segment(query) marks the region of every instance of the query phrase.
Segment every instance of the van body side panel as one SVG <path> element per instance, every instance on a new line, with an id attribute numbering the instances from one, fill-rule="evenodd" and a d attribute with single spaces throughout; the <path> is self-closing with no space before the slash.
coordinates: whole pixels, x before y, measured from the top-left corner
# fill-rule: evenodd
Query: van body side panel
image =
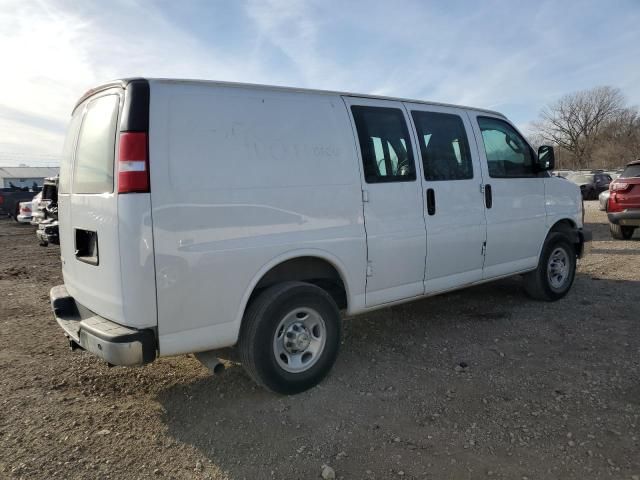
<path id="1" fill-rule="evenodd" d="M 321 257 L 334 258 L 342 264 L 350 300 L 364 297 L 366 266 L 366 248 L 359 173 L 353 138 L 345 106 L 338 96 L 263 90 L 258 88 L 189 84 L 151 81 L 150 133 L 151 189 L 157 289 L 159 349 L 161 356 L 231 346 L 237 340 L 244 304 L 262 269 L 276 259 L 311 250 Z"/>
<path id="2" fill-rule="evenodd" d="M 563 178 L 553 176 L 544 179 L 545 187 L 545 203 L 547 218 L 547 227 L 549 228 L 559 221 L 565 219 L 571 219 L 579 229 L 583 227 L 582 223 L 581 206 L 582 200 L 579 188 L 573 183 Z"/>

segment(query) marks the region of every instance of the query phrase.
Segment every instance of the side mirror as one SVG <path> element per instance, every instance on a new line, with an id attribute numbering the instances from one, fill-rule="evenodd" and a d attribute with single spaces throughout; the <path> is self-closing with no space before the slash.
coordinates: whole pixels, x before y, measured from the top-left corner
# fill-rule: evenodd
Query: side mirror
<path id="1" fill-rule="evenodd" d="M 538 156 L 537 165 L 539 171 L 549 171 L 555 169 L 555 158 L 553 146 L 543 145 L 538 148 Z"/>

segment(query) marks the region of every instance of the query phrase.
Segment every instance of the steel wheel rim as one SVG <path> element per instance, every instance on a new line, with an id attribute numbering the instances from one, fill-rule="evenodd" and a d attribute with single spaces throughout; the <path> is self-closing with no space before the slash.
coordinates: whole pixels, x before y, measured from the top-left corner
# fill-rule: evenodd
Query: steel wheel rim
<path id="1" fill-rule="evenodd" d="M 286 314 L 279 323 L 275 331 L 273 341 L 273 350 L 276 361 L 281 368 L 290 373 L 300 373 L 306 371 L 316 364 L 323 352 L 325 347 L 327 334 L 325 321 L 316 310 L 306 307 L 299 307 Z"/>
<path id="2" fill-rule="evenodd" d="M 570 269 L 570 264 L 568 252 L 563 248 L 557 246 L 552 252 L 548 260 L 547 275 L 551 287 L 557 290 L 562 289 L 565 285 L 569 277 Z"/>

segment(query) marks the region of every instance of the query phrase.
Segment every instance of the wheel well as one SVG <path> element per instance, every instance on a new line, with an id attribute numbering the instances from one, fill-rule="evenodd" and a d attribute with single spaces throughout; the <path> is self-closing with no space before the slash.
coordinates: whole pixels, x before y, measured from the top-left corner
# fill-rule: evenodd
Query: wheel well
<path id="1" fill-rule="evenodd" d="M 285 261 L 275 266 L 264 275 L 256 285 L 249 299 L 248 304 L 263 290 L 273 285 L 287 281 L 301 281 L 313 284 L 323 289 L 332 297 L 339 309 L 347 309 L 347 298 L 345 286 L 339 273 L 335 267 L 329 262 L 323 259 L 315 257 L 300 257 Z"/>
<path id="2" fill-rule="evenodd" d="M 574 222 L 568 219 L 564 219 L 557 222 L 551 227 L 550 232 L 557 232 L 568 233 L 572 232 L 577 228 Z"/>
<path id="3" fill-rule="evenodd" d="M 568 219 L 562 219 L 554 224 L 550 230 L 549 233 L 555 232 L 564 234 L 570 242 L 574 244 L 576 253 L 579 258 L 582 255 L 583 247 L 583 241 L 581 236 L 578 232 L 576 225 L 572 220 Z"/>

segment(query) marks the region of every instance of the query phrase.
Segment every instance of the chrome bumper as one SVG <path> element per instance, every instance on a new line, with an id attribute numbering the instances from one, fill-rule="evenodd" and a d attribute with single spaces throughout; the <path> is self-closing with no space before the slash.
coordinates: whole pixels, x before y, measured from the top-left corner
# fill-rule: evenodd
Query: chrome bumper
<path id="1" fill-rule="evenodd" d="M 52 288 L 50 292 L 51 305 L 57 322 L 61 326 L 73 347 L 77 346 L 99 357 L 112 365 L 130 366 L 139 365 L 151 362 L 156 358 L 156 340 L 155 333 L 150 329 L 139 330 L 123 326 L 95 314 L 75 301 L 68 293 L 64 285 L 60 285 Z"/>

